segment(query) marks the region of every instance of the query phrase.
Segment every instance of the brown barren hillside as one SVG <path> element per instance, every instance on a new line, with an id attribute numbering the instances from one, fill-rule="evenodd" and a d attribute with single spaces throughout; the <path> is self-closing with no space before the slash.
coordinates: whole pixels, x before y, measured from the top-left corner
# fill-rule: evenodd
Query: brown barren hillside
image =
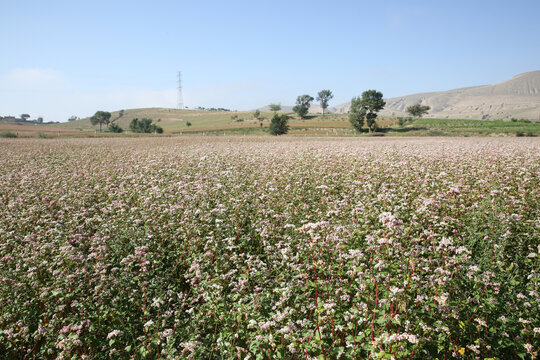
<path id="1" fill-rule="evenodd" d="M 490 85 L 478 86 L 439 92 L 420 93 L 406 96 L 386 99 L 387 104 L 381 115 L 405 115 L 407 106 L 419 103 L 430 106 L 431 110 L 426 117 L 439 118 L 490 119 L 497 119 L 524 118 L 534 120 L 540 120 L 540 71 L 534 71 L 518 75 L 506 81 Z M 335 113 L 346 113 L 350 107 L 350 102 L 329 109 Z"/>

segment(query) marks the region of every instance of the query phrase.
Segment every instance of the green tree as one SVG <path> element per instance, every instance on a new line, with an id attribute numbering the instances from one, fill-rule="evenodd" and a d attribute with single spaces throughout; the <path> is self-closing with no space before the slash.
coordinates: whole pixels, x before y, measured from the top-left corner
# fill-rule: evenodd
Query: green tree
<path id="1" fill-rule="evenodd" d="M 70 122 L 75 121 L 80 119 L 76 116 L 74 115 L 68 118 L 69 123 Z"/>
<path id="2" fill-rule="evenodd" d="M 38 121 L 36 122 L 42 124 L 44 120 L 43 117 L 38 117 L 36 121 Z"/>
<path id="3" fill-rule="evenodd" d="M 23 121 L 29 121 L 27 120 L 31 117 L 30 116 L 29 114 L 21 114 L 20 117 Z"/>
<path id="4" fill-rule="evenodd" d="M 119 126 L 119 125 L 115 123 L 111 123 L 108 127 L 108 131 L 114 133 L 121 133 L 123 132 L 123 128 Z"/>
<path id="5" fill-rule="evenodd" d="M 107 125 L 110 123 L 111 113 L 109 112 L 101 111 L 97 111 L 90 119 L 92 125 L 94 126 L 98 124 L 99 124 L 100 129 L 100 133 L 102 130 L 102 126 L 103 124 Z"/>
<path id="6" fill-rule="evenodd" d="M 143 118 L 139 120 L 138 118 L 134 118 L 130 123 L 129 127 L 130 131 L 131 131 L 135 133 L 163 133 L 163 129 L 159 126 L 155 124 L 152 124 L 153 119 L 147 118 Z"/>
<path id="7" fill-rule="evenodd" d="M 331 91 L 329 90 L 321 90 L 319 92 L 316 100 L 319 102 L 323 110 L 323 117 L 325 113 L 325 111 L 328 107 L 329 99 L 330 101 L 333 97 L 333 95 Z"/>
<path id="8" fill-rule="evenodd" d="M 277 112 L 281 110 L 281 105 L 279 104 L 271 104 L 269 105 L 270 111 Z"/>
<path id="9" fill-rule="evenodd" d="M 407 113 L 408 113 L 412 116 L 420 118 L 424 115 L 427 114 L 430 109 L 430 106 L 418 104 L 413 104 L 415 105 L 408 106 L 406 109 Z"/>
<path id="10" fill-rule="evenodd" d="M 270 130 L 270 134 L 275 135 L 280 135 L 285 134 L 287 133 L 289 129 L 288 122 L 289 117 L 285 114 L 278 115 L 276 112 L 271 120 L 271 121 L 269 129 Z"/>
<path id="11" fill-rule="evenodd" d="M 305 94 L 297 97 L 296 104 L 293 108 L 293 111 L 299 115 L 303 120 L 309 111 L 310 103 L 315 99 L 309 95 Z"/>
<path id="12" fill-rule="evenodd" d="M 368 90 L 363 92 L 361 97 L 354 97 L 351 101 L 351 107 L 349 116 L 349 120 L 354 128 L 358 131 L 361 131 L 365 121 L 370 132 L 374 130 L 376 126 L 377 113 L 384 108 L 386 104 L 383 98 L 383 94 L 375 90 Z"/>
<path id="13" fill-rule="evenodd" d="M 412 117 L 397 117 L 398 121 L 398 125 L 401 127 L 403 127 L 406 123 L 414 121 Z"/>

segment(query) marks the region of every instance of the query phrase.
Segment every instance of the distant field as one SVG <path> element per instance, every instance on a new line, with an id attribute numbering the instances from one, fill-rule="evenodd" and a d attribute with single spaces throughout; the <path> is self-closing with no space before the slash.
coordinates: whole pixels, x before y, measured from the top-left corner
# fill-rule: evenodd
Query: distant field
<path id="1" fill-rule="evenodd" d="M 486 120 L 455 119 L 454 119 L 418 119 L 414 121 L 414 125 L 424 125 L 430 127 L 441 127 L 461 129 L 463 128 L 500 129 L 533 130 L 539 131 L 540 127 L 540 123 L 527 121 L 518 121 Z"/>
<path id="2" fill-rule="evenodd" d="M 192 110 L 182 110 L 159 108 L 147 108 L 143 109 L 135 109 L 125 110 L 123 116 L 119 118 L 119 111 L 112 112 L 111 120 L 115 120 L 118 125 L 125 129 L 129 129 L 129 124 L 133 118 L 151 118 L 157 124 L 163 128 L 165 132 L 178 132 L 197 129 L 202 131 L 210 129 L 220 129 L 232 127 L 246 127 L 246 125 L 257 125 L 257 121 L 252 116 L 253 112 L 215 112 Z M 92 130 L 97 126 L 92 126 L 89 118 L 81 120 L 59 124 L 58 126 L 75 129 Z M 230 119 L 232 115 L 237 115 L 245 122 L 238 122 Z M 191 126 L 186 125 L 189 122 Z"/>
<path id="3" fill-rule="evenodd" d="M 406 126 L 401 129 L 396 129 L 396 131 L 425 133 L 429 134 L 450 135 L 488 135 L 493 134 L 517 136 L 536 136 L 540 135 L 540 123 L 534 122 L 516 122 L 496 120 L 491 121 L 483 120 L 445 119 L 416 119 L 411 124 Z"/>
<path id="4" fill-rule="evenodd" d="M 8 132 L 12 133 L 20 137 L 26 138 L 27 137 L 67 137 L 86 136 L 85 134 L 81 134 L 81 131 L 62 127 L 56 125 L 52 125 L 12 124 L 6 124 L 0 123 L 0 134 Z"/>
<path id="5" fill-rule="evenodd" d="M 377 121 L 381 131 L 373 134 L 365 133 L 359 134 L 354 131 L 349 123 L 347 114 L 310 114 L 307 119 L 301 119 L 294 114 L 290 114 L 290 135 L 305 136 L 320 135 L 343 136 L 486 136 L 540 136 L 540 123 L 536 122 L 529 123 L 494 120 L 430 119 L 417 119 L 403 126 L 399 126 L 397 117 L 379 117 Z M 230 112 L 214 112 L 195 110 L 182 110 L 159 108 L 125 110 L 123 116 L 119 118 L 119 112 L 113 112 L 111 119 L 121 127 L 128 131 L 131 119 L 148 117 L 164 129 L 165 135 L 196 134 L 218 135 L 237 134 L 267 134 L 273 112 L 262 112 L 260 121 L 254 118 L 252 111 Z M 36 137 L 40 134 L 52 137 L 60 137 L 71 136 L 75 137 L 96 136 L 134 136 L 129 131 L 121 135 L 99 133 L 96 126 L 92 126 L 88 118 L 80 120 L 51 125 L 22 125 L 0 124 L 0 133 L 4 131 L 16 131 L 20 137 Z"/>

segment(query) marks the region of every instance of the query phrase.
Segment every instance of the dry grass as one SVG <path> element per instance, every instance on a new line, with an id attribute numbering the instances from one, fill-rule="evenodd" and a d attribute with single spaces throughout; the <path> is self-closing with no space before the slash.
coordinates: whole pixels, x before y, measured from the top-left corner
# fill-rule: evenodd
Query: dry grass
<path id="1" fill-rule="evenodd" d="M 81 136 L 81 130 L 68 129 L 55 126 L 47 125 L 38 125 L 0 124 L 0 133 L 5 132 L 11 132 L 15 134 L 19 137 L 27 138 L 30 137 L 39 137 L 41 133 L 43 137 L 62 137 Z"/>

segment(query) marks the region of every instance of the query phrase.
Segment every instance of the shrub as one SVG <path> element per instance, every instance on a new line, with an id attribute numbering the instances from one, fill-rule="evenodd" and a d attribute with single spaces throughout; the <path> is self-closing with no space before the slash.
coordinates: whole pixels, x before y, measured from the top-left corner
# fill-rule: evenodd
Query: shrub
<path id="1" fill-rule="evenodd" d="M 429 136 L 443 136 L 446 134 L 442 131 L 438 130 L 430 130 L 428 133 Z"/>
<path id="2" fill-rule="evenodd" d="M 132 132 L 137 133 L 159 133 L 159 134 L 163 133 L 163 129 L 159 126 L 155 124 L 152 124 L 153 119 L 147 118 L 142 118 L 140 121 L 138 118 L 134 118 L 130 123 L 129 127 Z"/>
<path id="3" fill-rule="evenodd" d="M 276 112 L 271 120 L 271 123 L 269 128 L 270 134 L 275 135 L 280 135 L 285 134 L 287 133 L 289 129 L 288 122 L 289 117 L 285 114 L 283 114 L 279 115 Z"/>
<path id="4" fill-rule="evenodd" d="M 6 131 L 1 133 L 0 134 L 0 138 L 17 138 L 18 136 L 17 134 L 10 131 Z"/>
<path id="5" fill-rule="evenodd" d="M 123 132 L 123 128 L 118 125 L 119 124 L 113 123 L 108 126 L 108 132 L 117 133 L 121 133 Z"/>

